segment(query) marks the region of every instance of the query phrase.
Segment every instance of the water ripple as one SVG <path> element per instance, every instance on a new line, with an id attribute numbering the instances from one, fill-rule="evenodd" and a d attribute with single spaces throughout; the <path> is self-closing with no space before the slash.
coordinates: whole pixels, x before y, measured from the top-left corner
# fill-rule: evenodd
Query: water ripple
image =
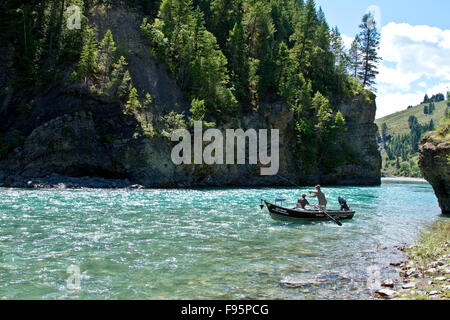
<path id="1" fill-rule="evenodd" d="M 329 201 L 337 207 L 337 197 L 342 194 L 357 213 L 354 220 L 347 222 L 340 228 L 329 222 L 298 224 L 289 224 L 272 221 L 266 211 L 259 211 L 260 198 L 272 199 L 279 197 L 295 200 L 304 190 L 289 188 L 174 190 L 36 190 L 0 189 L 0 298 L 5 299 L 288 299 L 371 298 L 371 293 L 366 284 L 368 276 L 367 266 L 379 265 L 383 276 L 393 276 L 381 267 L 395 256 L 390 250 L 378 250 L 382 247 L 412 242 L 419 229 L 439 218 L 439 209 L 431 187 L 423 184 L 399 184 L 391 183 L 375 188 L 325 188 Z M 79 267 L 81 289 L 70 289 L 67 284 L 71 275 L 67 268 L 72 265 Z"/>

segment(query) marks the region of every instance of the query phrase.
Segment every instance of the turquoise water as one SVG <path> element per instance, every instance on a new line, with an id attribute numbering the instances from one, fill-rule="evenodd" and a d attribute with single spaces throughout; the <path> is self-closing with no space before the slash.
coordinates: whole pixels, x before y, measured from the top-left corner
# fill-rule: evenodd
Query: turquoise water
<path id="1" fill-rule="evenodd" d="M 386 265 L 401 258 L 393 246 L 413 242 L 420 229 L 441 218 L 436 199 L 429 184 L 388 183 L 378 187 L 324 188 L 331 207 L 337 207 L 337 197 L 342 194 L 357 213 L 354 219 L 339 227 L 331 222 L 300 224 L 285 224 L 271 220 L 266 208 L 262 212 L 258 207 L 260 198 L 270 200 L 279 197 L 295 200 L 305 189 L 289 188 L 173 190 L 40 190 L 0 189 L 0 298 L 7 299 L 346 299 L 365 299 L 371 297 L 372 282 L 367 280 L 396 276 L 394 270 Z M 80 288 L 67 287 L 69 265 L 80 268 Z M 283 281 L 301 283 L 300 287 L 290 288 L 282 285 Z"/>

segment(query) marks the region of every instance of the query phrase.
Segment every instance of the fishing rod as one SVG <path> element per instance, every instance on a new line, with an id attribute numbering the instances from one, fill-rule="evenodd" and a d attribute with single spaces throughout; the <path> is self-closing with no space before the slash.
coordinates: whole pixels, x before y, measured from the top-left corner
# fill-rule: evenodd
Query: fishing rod
<path id="1" fill-rule="evenodd" d="M 278 175 L 277 176 L 277 177 L 281 178 L 286 181 L 295 186 L 299 188 L 303 188 L 302 187 L 294 183 L 288 179 L 283 177 L 284 176 Z"/>
<path id="2" fill-rule="evenodd" d="M 303 188 L 302 187 L 294 183 L 290 180 L 278 174 L 276 176 L 283 179 L 284 180 L 293 185 L 299 188 Z M 261 210 L 264 208 L 263 199 L 261 199 L 261 204 L 259 206 Z M 280 201 L 285 201 L 285 199 L 279 199 L 277 197 L 275 201 L 282 200 Z"/>

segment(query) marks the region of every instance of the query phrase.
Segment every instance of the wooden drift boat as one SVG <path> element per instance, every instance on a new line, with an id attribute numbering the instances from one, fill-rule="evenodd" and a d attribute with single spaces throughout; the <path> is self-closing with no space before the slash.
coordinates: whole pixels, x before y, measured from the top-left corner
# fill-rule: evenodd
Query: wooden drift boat
<path id="1" fill-rule="evenodd" d="M 352 219 L 355 214 L 355 211 L 347 211 L 327 210 L 326 212 L 329 216 L 318 210 L 314 210 L 292 209 L 273 204 L 266 201 L 262 200 L 267 207 L 271 216 L 274 220 L 292 222 L 301 222 L 324 221 L 331 221 L 330 216 L 336 220 L 348 220 Z"/>

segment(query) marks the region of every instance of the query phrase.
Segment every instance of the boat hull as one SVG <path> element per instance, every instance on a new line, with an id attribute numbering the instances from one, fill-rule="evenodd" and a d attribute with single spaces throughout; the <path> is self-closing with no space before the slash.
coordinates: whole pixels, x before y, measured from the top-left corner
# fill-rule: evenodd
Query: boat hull
<path id="1" fill-rule="evenodd" d="M 266 201 L 264 201 L 269 211 L 270 215 L 273 219 L 278 221 L 295 222 L 302 222 L 325 221 L 330 221 L 332 220 L 322 212 L 318 210 L 310 210 L 312 211 L 291 209 L 275 205 Z M 343 211 L 327 210 L 328 214 L 337 220 L 349 220 L 353 218 L 355 214 L 355 211 Z"/>

